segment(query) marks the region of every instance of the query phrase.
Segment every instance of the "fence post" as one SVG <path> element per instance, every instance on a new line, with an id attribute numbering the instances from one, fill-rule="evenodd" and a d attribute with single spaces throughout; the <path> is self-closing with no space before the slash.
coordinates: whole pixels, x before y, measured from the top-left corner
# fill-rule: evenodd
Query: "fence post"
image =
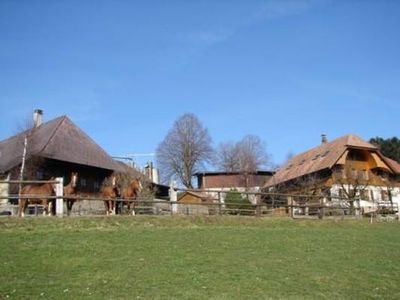
<path id="1" fill-rule="evenodd" d="M 294 213 L 293 200 L 292 196 L 288 196 L 287 198 L 287 202 L 289 206 L 289 213 L 291 218 L 294 218 Z"/>
<path id="2" fill-rule="evenodd" d="M 325 212 L 324 209 L 325 201 L 325 197 L 321 198 L 320 199 L 320 204 L 318 217 L 319 219 L 323 219 L 324 217 Z"/>
<path id="3" fill-rule="evenodd" d="M 258 217 L 262 216 L 261 215 L 261 195 L 257 194 L 255 194 L 256 200 L 256 210 L 255 215 Z"/>
<path id="4" fill-rule="evenodd" d="M 55 179 L 59 182 L 56 185 L 56 197 L 57 195 L 56 202 L 56 216 L 59 217 L 63 217 L 64 202 L 63 199 L 63 177 L 59 177 Z"/>
<path id="5" fill-rule="evenodd" d="M 169 191 L 170 195 L 171 209 L 171 214 L 176 214 L 177 212 L 177 191 L 175 190 L 176 186 L 176 184 L 173 180 L 170 185 L 170 189 Z"/>
<path id="6" fill-rule="evenodd" d="M 221 193 L 220 191 L 217 192 L 218 198 L 218 214 L 220 215 L 222 214 L 222 210 Z"/>

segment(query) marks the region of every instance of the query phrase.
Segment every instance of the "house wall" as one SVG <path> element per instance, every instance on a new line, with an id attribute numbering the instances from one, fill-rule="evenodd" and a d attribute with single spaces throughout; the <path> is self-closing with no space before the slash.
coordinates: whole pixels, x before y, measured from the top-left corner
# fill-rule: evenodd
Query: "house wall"
<path id="1" fill-rule="evenodd" d="M 263 186 L 266 182 L 271 176 L 267 175 L 249 175 L 245 176 L 241 174 L 203 174 L 199 183 L 199 188 L 205 189 L 208 188 L 226 188 L 239 187 L 243 187 L 247 186 L 248 187 Z M 246 182 L 246 177 L 247 179 L 247 185 Z"/>
<path id="2" fill-rule="evenodd" d="M 366 197 L 358 194 L 360 198 L 360 206 L 365 207 L 373 205 L 374 203 L 385 202 L 389 201 L 388 197 L 385 197 L 384 194 L 390 190 L 391 195 L 393 203 L 400 207 L 400 187 L 390 187 L 389 190 L 387 186 L 379 186 L 369 185 L 364 188 Z M 353 187 L 349 185 L 344 186 L 335 184 L 331 187 L 330 191 L 331 193 L 331 197 L 340 197 L 340 189 L 346 188 L 347 190 Z"/>
<path id="3" fill-rule="evenodd" d="M 3 197 L 7 197 L 9 193 L 9 184 L 7 183 L 0 183 L 0 196 Z M 6 205 L 8 203 L 8 199 L 0 199 L 0 209 L 1 211 L 1 207 Z M 9 175 L 1 175 L 0 178 L 1 181 L 9 180 Z"/>

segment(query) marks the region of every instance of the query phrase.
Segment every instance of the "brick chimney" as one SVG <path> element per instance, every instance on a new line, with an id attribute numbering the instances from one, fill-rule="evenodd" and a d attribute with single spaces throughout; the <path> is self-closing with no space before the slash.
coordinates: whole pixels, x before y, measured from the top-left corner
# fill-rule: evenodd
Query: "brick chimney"
<path id="1" fill-rule="evenodd" d="M 42 121 L 43 111 L 40 109 L 35 109 L 33 115 L 33 127 L 35 128 L 39 127 L 42 123 Z"/>

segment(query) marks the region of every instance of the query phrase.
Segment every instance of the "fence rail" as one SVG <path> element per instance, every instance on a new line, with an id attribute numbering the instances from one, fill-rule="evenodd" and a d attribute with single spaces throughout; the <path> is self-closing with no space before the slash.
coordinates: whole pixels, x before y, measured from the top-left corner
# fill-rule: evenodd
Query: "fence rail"
<path id="1" fill-rule="evenodd" d="M 107 201 L 113 201 L 118 205 L 122 206 L 128 202 L 133 204 L 137 213 L 156 214 L 203 214 L 222 215 L 226 214 L 235 215 L 267 216 L 276 215 L 285 215 L 294 218 L 314 217 L 322 218 L 332 216 L 361 216 L 366 212 L 371 216 L 379 214 L 391 214 L 398 213 L 399 209 L 396 203 L 370 202 L 373 204 L 360 207 L 360 198 L 348 199 L 335 196 L 317 195 L 288 194 L 256 191 L 236 191 L 244 198 L 254 197 L 255 203 L 236 203 L 224 201 L 222 196 L 232 192 L 231 190 L 211 189 L 204 190 L 196 189 L 182 189 L 171 186 L 169 200 L 164 200 L 149 198 L 130 199 L 102 197 L 99 193 L 90 195 L 82 195 L 78 192 L 74 195 L 63 196 L 63 178 L 58 178 L 54 180 L 40 181 L 36 180 L 22 181 L 15 180 L 7 181 L 1 179 L 0 183 L 15 184 L 38 184 L 51 183 L 56 185 L 56 194 L 44 198 L 56 201 L 57 216 L 63 216 L 65 200 L 83 201 L 92 204 Z M 217 196 L 208 201 L 203 202 L 189 201 L 178 201 L 178 192 L 194 192 L 205 195 L 216 194 Z M 0 195 L 0 201 L 4 199 L 18 201 L 22 199 L 41 199 L 45 196 L 37 195 Z M 103 209 L 98 205 L 98 212 Z M 123 207 L 120 212 L 124 212 Z"/>

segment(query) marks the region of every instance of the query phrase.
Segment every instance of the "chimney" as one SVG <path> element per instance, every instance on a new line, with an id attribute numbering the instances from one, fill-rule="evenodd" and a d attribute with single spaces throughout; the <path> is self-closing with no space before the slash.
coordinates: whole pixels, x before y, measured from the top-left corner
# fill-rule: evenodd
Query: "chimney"
<path id="1" fill-rule="evenodd" d="M 328 142 L 327 139 L 327 135 L 325 134 L 321 134 L 321 144 L 324 144 Z"/>
<path id="2" fill-rule="evenodd" d="M 42 121 L 43 111 L 40 109 L 35 109 L 33 115 L 33 127 L 35 128 L 39 127 L 42 123 Z"/>

